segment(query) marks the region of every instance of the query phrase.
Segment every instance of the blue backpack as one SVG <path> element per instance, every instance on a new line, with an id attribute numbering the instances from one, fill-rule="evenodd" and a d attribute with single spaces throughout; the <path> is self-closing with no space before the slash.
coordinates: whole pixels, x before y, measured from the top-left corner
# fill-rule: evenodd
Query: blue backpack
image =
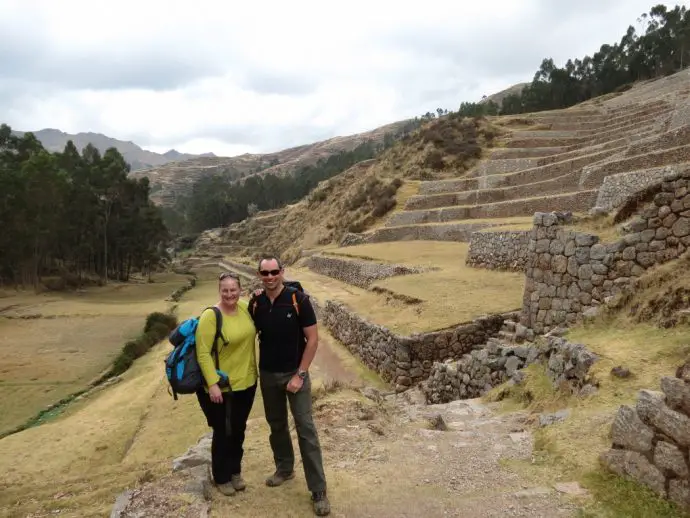
<path id="1" fill-rule="evenodd" d="M 169 341 L 174 348 L 167 357 L 165 361 L 165 370 L 173 398 L 177 400 L 177 394 L 193 394 L 204 388 L 205 384 L 202 372 L 196 357 L 196 340 L 195 336 L 199 321 L 199 317 L 193 317 L 182 322 L 169 334 Z M 219 364 L 217 343 L 219 338 L 223 339 L 225 346 L 227 343 L 222 336 L 222 314 L 218 308 L 213 306 L 205 309 L 212 309 L 216 317 L 216 331 L 213 342 L 212 351 L 215 361 L 216 371 L 221 379 L 219 386 L 223 387 L 229 385 L 228 375 L 219 369 Z"/>

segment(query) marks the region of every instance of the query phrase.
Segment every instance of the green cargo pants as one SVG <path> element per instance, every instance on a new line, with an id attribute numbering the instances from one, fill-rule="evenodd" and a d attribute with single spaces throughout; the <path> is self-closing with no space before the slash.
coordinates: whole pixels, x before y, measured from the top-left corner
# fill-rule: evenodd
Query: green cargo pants
<path id="1" fill-rule="evenodd" d="M 294 418 L 306 481 L 310 492 L 326 491 L 326 483 L 320 444 L 316 428 L 312 416 L 311 384 L 309 375 L 305 378 L 302 388 L 296 393 L 287 392 L 286 387 L 294 372 L 288 373 L 277 373 L 260 371 L 260 383 L 266 419 L 270 427 L 270 443 L 274 456 L 276 470 L 281 473 L 291 473 L 294 469 L 294 452 L 288 424 L 287 403 L 289 402 L 291 412 Z"/>

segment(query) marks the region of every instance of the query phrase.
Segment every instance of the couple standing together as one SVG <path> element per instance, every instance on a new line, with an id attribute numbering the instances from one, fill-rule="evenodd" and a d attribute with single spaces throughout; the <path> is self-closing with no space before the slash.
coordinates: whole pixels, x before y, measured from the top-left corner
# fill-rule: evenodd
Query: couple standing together
<path id="1" fill-rule="evenodd" d="M 241 284 L 238 276 L 225 272 L 219 278 L 220 301 L 217 306 L 223 314 L 221 339 L 217 347 L 219 370 L 228 373 L 230 388 L 220 388 L 218 375 L 212 354 L 216 323 L 213 311 L 207 310 L 202 313 L 196 333 L 197 358 L 204 377 L 206 389 L 197 393 L 199 403 L 212 430 L 212 474 L 219 491 L 228 496 L 246 488 L 241 472 L 246 423 L 253 404 L 258 382 L 261 388 L 266 419 L 270 427 L 270 442 L 276 467 L 275 473 L 265 480 L 268 487 L 276 487 L 294 477 L 294 453 L 288 423 L 287 402 L 294 418 L 307 486 L 312 495 L 314 511 L 320 517 L 330 513 L 320 443 L 312 416 L 311 385 L 308 369 L 315 355 L 318 344 L 317 320 L 311 302 L 306 294 L 283 284 L 283 268 L 278 258 L 270 256 L 260 260 L 258 270 L 265 289 L 259 294 L 254 294 L 249 302 L 240 300 Z M 258 334 L 260 359 L 257 371 L 255 339 Z"/>

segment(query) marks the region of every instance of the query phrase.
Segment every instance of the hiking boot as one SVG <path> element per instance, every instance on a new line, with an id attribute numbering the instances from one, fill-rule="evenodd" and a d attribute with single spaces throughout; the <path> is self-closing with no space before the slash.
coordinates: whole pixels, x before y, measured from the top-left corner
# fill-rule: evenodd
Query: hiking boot
<path id="1" fill-rule="evenodd" d="M 273 475 L 266 479 L 266 485 L 270 487 L 276 487 L 282 485 L 286 481 L 294 478 L 295 474 L 294 471 L 287 473 L 283 473 L 276 471 Z"/>
<path id="2" fill-rule="evenodd" d="M 221 484 L 217 484 L 217 488 L 223 495 L 228 496 L 233 496 L 236 492 L 236 491 L 231 482 Z"/>
<path id="3" fill-rule="evenodd" d="M 325 516 L 330 514 L 330 504 L 327 496 L 326 491 L 321 491 L 317 492 L 312 492 L 312 498 L 314 511 L 317 516 Z"/>
<path id="4" fill-rule="evenodd" d="M 246 484 L 241 475 L 242 474 L 235 474 L 231 476 L 231 483 L 235 490 L 237 491 L 241 491 L 245 489 L 246 488 Z"/>

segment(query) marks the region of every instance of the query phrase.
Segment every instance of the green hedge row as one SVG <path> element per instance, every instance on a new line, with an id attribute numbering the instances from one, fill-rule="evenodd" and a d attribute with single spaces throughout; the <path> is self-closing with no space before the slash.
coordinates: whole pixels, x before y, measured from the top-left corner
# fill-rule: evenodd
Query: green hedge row
<path id="1" fill-rule="evenodd" d="M 127 342 L 123 347 L 120 353 L 116 358 L 110 370 L 103 376 L 103 380 L 119 375 L 128 370 L 135 360 L 143 356 L 156 344 L 168 336 L 173 329 L 178 325 L 177 317 L 169 313 L 154 312 L 147 316 L 143 332 L 139 337 L 134 340 Z"/>

